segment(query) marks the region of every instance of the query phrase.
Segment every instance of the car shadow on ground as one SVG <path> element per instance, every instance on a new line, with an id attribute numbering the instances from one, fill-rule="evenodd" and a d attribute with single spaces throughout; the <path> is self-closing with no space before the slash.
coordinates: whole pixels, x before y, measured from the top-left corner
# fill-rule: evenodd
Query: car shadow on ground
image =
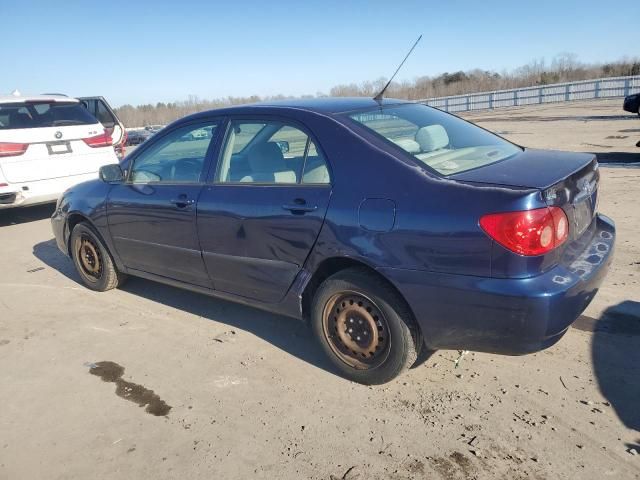
<path id="1" fill-rule="evenodd" d="M 629 164 L 634 163 L 640 163 L 640 148 L 637 153 L 622 152 L 618 152 L 596 153 L 598 163 L 606 165 L 606 164 L 617 163 Z"/>
<path id="2" fill-rule="evenodd" d="M 55 209 L 55 204 L 52 203 L 28 207 L 5 209 L 0 209 L 0 227 L 21 224 L 46 219 L 51 217 Z"/>
<path id="3" fill-rule="evenodd" d="M 593 332 L 592 345 L 592 359 L 595 376 L 601 392 L 609 402 L 617 415 L 626 427 L 640 432 L 640 302 L 628 300 L 607 309 L 598 319 L 582 316 L 575 322 L 574 327 L 583 330 Z M 640 449 L 639 445 L 628 444 L 628 448 L 636 448 Z M 635 443 L 640 444 L 640 437 Z"/>
<path id="4" fill-rule="evenodd" d="M 249 332 L 296 357 L 328 372 L 338 375 L 337 370 L 332 367 L 314 338 L 310 329 L 306 323 L 295 319 L 271 313 L 254 308 L 166 285 L 140 278 L 130 277 L 119 290 L 213 321 L 227 325 L 232 328 Z M 54 240 L 39 243 L 33 247 L 33 255 L 54 270 L 81 285 L 81 280 L 71 260 L 59 251 Z"/>

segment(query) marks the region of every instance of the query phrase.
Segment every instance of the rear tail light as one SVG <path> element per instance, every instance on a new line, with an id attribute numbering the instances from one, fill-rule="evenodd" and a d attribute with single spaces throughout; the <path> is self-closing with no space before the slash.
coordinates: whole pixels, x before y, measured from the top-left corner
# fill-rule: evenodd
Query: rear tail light
<path id="1" fill-rule="evenodd" d="M 89 147 L 96 148 L 101 147 L 112 146 L 112 138 L 110 134 L 105 130 L 103 134 L 91 137 L 85 138 L 83 140 Z"/>
<path id="2" fill-rule="evenodd" d="M 569 230 L 567 216 L 560 207 L 546 207 L 544 208 L 522 211 L 491 214 L 483 216 L 480 220 L 480 226 L 491 238 L 506 248 L 521 255 L 529 256 L 542 255 L 562 245 L 567 239 Z"/>
<path id="3" fill-rule="evenodd" d="M 24 154 L 28 148 L 29 144 L 19 143 L 12 143 L 0 142 L 0 157 L 18 156 Z"/>

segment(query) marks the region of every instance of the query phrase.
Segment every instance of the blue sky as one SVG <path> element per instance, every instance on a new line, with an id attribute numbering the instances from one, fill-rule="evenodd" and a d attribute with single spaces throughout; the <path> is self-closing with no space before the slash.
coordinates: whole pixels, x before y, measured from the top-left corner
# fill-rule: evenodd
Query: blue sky
<path id="1" fill-rule="evenodd" d="M 423 34 L 423 40 L 396 79 L 403 79 L 476 68 L 500 71 L 520 66 L 535 58 L 550 58 L 561 52 L 574 52 L 582 62 L 599 62 L 640 55 L 640 0 L 619 0 L 610 4 L 601 0 L 509 1 L 452 0 L 322 1 L 154 1 L 81 1 L 43 2 L 0 0 L 2 74 L 0 78 L 0 93 L 7 93 L 16 88 L 24 93 L 65 92 L 73 96 L 103 94 L 114 106 L 186 99 L 190 94 L 206 98 L 233 96 L 287 94 L 296 95 L 326 92 L 336 84 L 364 81 L 390 75 L 418 35 Z"/>

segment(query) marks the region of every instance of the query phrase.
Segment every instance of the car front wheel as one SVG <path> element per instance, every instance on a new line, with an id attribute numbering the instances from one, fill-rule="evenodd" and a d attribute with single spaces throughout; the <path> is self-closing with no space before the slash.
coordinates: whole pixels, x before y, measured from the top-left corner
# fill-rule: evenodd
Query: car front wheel
<path id="1" fill-rule="evenodd" d="M 392 380 L 415 362 L 422 344 L 422 337 L 405 302 L 392 287 L 382 279 L 362 269 L 354 268 L 339 272 L 325 280 L 318 289 L 312 301 L 311 320 L 313 330 L 327 356 L 346 378 L 364 384 L 381 384 Z"/>
<path id="2" fill-rule="evenodd" d="M 122 284 L 126 276 L 117 270 L 112 258 L 102 240 L 87 223 L 82 222 L 75 226 L 70 237 L 71 253 L 74 264 L 79 274 L 84 285 L 89 288 L 96 291 L 106 291 L 117 287 Z"/>

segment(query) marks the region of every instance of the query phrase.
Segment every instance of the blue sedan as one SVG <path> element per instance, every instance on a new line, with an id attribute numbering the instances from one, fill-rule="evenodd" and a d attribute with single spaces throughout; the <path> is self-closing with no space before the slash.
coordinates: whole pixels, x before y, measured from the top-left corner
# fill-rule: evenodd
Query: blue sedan
<path id="1" fill-rule="evenodd" d="M 344 377 L 367 385 L 388 382 L 414 363 L 421 349 L 464 349 L 506 354 L 535 352 L 556 343 L 592 300 L 609 268 L 614 250 L 615 230 L 612 220 L 597 213 L 599 170 L 593 154 L 527 150 L 447 113 L 421 105 L 393 99 L 329 98 L 233 107 L 190 115 L 168 126 L 117 165 L 102 167 L 99 180 L 79 184 L 63 194 L 51 221 L 59 249 L 71 257 L 85 286 L 101 292 L 121 285 L 127 275 L 138 276 L 309 321 L 324 351 Z M 204 137 L 193 132 L 212 132 Z"/>

